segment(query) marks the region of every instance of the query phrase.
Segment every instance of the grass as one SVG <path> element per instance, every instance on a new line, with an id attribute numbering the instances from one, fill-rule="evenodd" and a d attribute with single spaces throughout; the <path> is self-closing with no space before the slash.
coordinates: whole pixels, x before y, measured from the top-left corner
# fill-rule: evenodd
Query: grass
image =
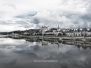
<path id="1" fill-rule="evenodd" d="M 64 38 L 61 40 L 70 40 L 72 39 Z"/>
<path id="2" fill-rule="evenodd" d="M 91 42 L 91 39 L 86 39 L 86 41 Z"/>
<path id="3" fill-rule="evenodd" d="M 75 41 L 82 41 L 82 39 L 75 39 Z"/>

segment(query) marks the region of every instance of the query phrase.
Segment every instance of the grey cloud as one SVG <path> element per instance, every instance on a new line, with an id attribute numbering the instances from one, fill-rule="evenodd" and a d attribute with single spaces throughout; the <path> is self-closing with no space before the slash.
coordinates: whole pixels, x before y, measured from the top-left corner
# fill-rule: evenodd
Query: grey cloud
<path id="1" fill-rule="evenodd" d="M 8 22 L 4 21 L 1 21 L 0 24 L 7 25 L 11 24 L 13 25 L 18 24 L 16 25 L 20 25 L 17 27 L 31 28 L 29 27 L 39 28 L 44 25 L 49 26 L 49 28 L 57 27 L 59 23 L 60 28 L 71 28 L 69 27 L 74 28 L 78 28 L 80 25 L 82 28 L 87 27 L 88 29 L 89 25 L 91 25 L 90 23 L 87 23 L 91 21 L 91 11 L 90 13 L 91 7 L 90 9 L 91 6 L 87 4 L 91 4 L 90 1 L 91 0 L 81 0 L 81 3 L 85 3 L 85 6 L 88 6 L 86 11 L 88 11 L 84 14 L 82 14 L 75 11 L 71 11 L 65 10 L 67 11 L 62 11 L 58 10 L 54 12 L 52 11 L 46 11 L 48 10 L 43 11 L 39 12 L 41 11 L 33 12 L 29 12 L 31 13 L 21 15 L 15 16 L 15 18 L 20 19 L 22 20 L 20 21 L 16 21 L 12 24 L 13 23 L 9 21 Z M 62 0 L 62 4 L 63 3 L 67 2 L 67 0 L 63 1 L 65 0 Z"/>
<path id="2" fill-rule="evenodd" d="M 24 21 L 15 21 L 16 24 L 28 24 Z"/>
<path id="3" fill-rule="evenodd" d="M 16 22 L 14 23 L 19 25 L 19 27 L 29 28 L 30 27 L 29 22 L 28 24 L 26 20 L 26 22 L 24 21 L 14 21 Z"/>
<path id="4" fill-rule="evenodd" d="M 80 23 L 77 21 L 73 21 L 73 22 L 75 25 Z"/>
<path id="5" fill-rule="evenodd" d="M 19 27 L 29 28 L 34 26 L 34 23 L 30 24 L 30 21 L 22 21 L 24 20 L 20 21 L 14 21 L 11 20 L 7 21 L 0 21 L 0 24 L 3 25 L 8 25 L 6 26 L 11 25 L 15 26 L 15 25 Z"/>
<path id="6" fill-rule="evenodd" d="M 90 8 L 88 8 L 86 13 L 85 14 L 81 16 L 81 19 L 84 21 L 91 22 L 91 11 L 90 13 L 91 9 L 91 6 L 88 7 Z"/>
<path id="7" fill-rule="evenodd" d="M 32 23 L 39 24 L 40 22 L 40 20 L 38 18 L 34 18 L 32 21 Z"/>
<path id="8" fill-rule="evenodd" d="M 81 21 L 82 23 L 83 21 L 83 27 L 91 27 L 91 11 L 90 13 L 91 9 L 91 4 L 87 9 L 85 14 L 84 15 L 80 15 L 80 17 L 79 17 Z M 89 1 L 90 0 L 86 1 L 89 2 Z"/>
<path id="9" fill-rule="evenodd" d="M 9 20 L 5 21 L 0 21 L 0 24 L 4 25 L 8 25 L 12 24 L 13 21 L 12 20 Z"/>
<path id="10" fill-rule="evenodd" d="M 31 17 L 36 15 L 36 12 L 32 12 L 28 14 L 15 16 L 15 18 L 18 18 L 27 19 Z"/>
<path id="11" fill-rule="evenodd" d="M 59 17 L 61 17 L 58 19 L 55 16 L 55 15 L 50 13 L 50 15 L 47 18 L 45 17 L 44 18 L 40 16 L 37 16 L 36 15 L 32 19 L 31 23 L 34 23 L 41 27 L 41 25 L 43 26 L 43 25 L 46 25 L 50 27 L 57 27 L 58 26 L 58 23 L 62 29 L 63 28 L 63 25 L 65 27 L 65 25 L 67 25 L 66 23 L 68 23 L 68 22 L 65 22 L 61 20 L 63 18 L 64 19 L 63 16 L 66 18 L 70 20 L 69 22 L 71 22 L 69 27 L 69 24 L 68 24 L 68 28 L 72 27 L 72 28 L 78 28 L 80 25 L 82 28 L 87 27 L 88 29 L 89 25 L 86 23 L 86 21 L 84 21 L 86 19 L 87 20 L 88 19 L 88 20 L 90 20 L 90 16 L 88 16 L 89 14 L 87 15 L 87 17 L 85 15 L 84 16 L 81 14 L 80 13 L 70 13 L 70 12 L 66 12 L 66 13 L 64 12 L 62 15 L 58 14 Z M 85 18 L 85 19 L 82 19 L 82 18 Z M 52 15 L 52 17 L 50 15 Z M 84 22 L 82 23 L 82 22 Z M 57 23 L 55 24 L 55 23 Z M 71 24 L 71 23 L 73 23 Z M 37 13 L 38 14 L 38 13 Z M 86 17 L 86 18 L 85 17 Z M 88 18 L 87 18 L 88 17 Z M 86 19 L 87 18 L 87 19 Z M 59 21 L 58 21 L 59 20 Z M 66 20 L 65 20 L 66 21 Z M 64 23 L 64 24 L 63 23 Z M 41 25 L 40 24 L 41 24 Z M 73 25 L 72 25 L 73 24 Z"/>

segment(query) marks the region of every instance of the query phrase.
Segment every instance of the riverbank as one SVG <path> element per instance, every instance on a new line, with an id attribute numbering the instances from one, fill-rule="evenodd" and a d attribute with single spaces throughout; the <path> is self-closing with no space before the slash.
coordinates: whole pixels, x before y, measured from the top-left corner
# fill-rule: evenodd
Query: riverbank
<path id="1" fill-rule="evenodd" d="M 87 38 L 91 39 L 91 37 L 82 37 L 84 36 L 80 37 L 70 37 L 58 36 L 26 36 L 20 35 L 20 37 L 29 37 L 34 38 L 32 37 L 37 38 L 53 38 L 66 39 L 73 39 L 71 38 L 75 39 L 79 38 L 77 39 L 84 39 L 82 38 L 89 39 Z"/>
<path id="2" fill-rule="evenodd" d="M 66 37 L 54 36 L 21 36 L 23 35 L 19 36 L 19 37 L 24 38 L 29 38 L 27 39 L 31 38 L 44 39 L 54 39 L 59 40 L 63 40 L 68 41 L 66 40 L 71 41 L 84 41 L 91 42 L 91 37 Z"/>
<path id="3" fill-rule="evenodd" d="M 91 42 L 91 37 L 82 37 L 84 36 L 80 37 L 69 37 L 57 36 L 32 36 L 20 35 L 15 36 L 13 35 L 14 36 L 10 35 L 0 35 L 0 38 L 10 37 L 13 38 L 24 38 L 28 39 L 32 38 L 43 39 L 50 39 L 63 40 L 68 41 L 66 40 L 73 41 L 86 41 Z"/>
<path id="4" fill-rule="evenodd" d="M 8 35 L 0 35 L 0 38 L 4 38 L 9 36 Z"/>

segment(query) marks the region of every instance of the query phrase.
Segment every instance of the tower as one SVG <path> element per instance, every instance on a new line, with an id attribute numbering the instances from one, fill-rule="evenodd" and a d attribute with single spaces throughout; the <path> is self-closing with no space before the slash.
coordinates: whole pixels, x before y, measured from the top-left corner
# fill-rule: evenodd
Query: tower
<path id="1" fill-rule="evenodd" d="M 42 26 L 42 36 L 47 30 L 48 32 L 48 26 Z"/>
<path id="2" fill-rule="evenodd" d="M 59 24 L 58 25 L 57 31 L 59 32 L 60 31 Z"/>

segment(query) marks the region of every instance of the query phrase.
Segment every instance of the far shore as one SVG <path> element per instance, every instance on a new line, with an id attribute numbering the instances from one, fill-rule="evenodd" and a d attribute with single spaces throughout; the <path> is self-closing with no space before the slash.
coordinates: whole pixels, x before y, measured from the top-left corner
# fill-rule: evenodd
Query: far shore
<path id="1" fill-rule="evenodd" d="M 78 39 L 76 38 L 80 39 L 84 39 L 83 38 L 87 39 L 91 39 L 91 37 L 87 36 L 88 37 L 80 36 L 75 36 L 71 37 L 67 36 L 39 36 L 41 35 L 36 36 L 38 35 L 32 36 L 20 35 L 15 36 L 9 35 L 0 35 L 0 38 L 12 36 L 10 37 L 27 37 L 31 38 L 29 37 L 33 38 L 31 37 L 40 38 L 58 38 L 63 39 L 64 38 L 73 39 L 71 38 Z"/>
<path id="2" fill-rule="evenodd" d="M 91 37 L 86 37 L 82 36 L 78 37 L 71 37 L 59 36 L 32 36 L 20 35 L 15 36 L 9 35 L 0 35 L 0 38 L 8 38 L 9 37 L 14 38 L 12 37 L 19 38 L 29 38 L 27 39 L 32 38 L 45 39 L 43 38 L 48 39 L 52 39 L 65 40 L 75 40 L 80 41 L 78 40 L 83 41 L 87 40 L 91 41 Z"/>

